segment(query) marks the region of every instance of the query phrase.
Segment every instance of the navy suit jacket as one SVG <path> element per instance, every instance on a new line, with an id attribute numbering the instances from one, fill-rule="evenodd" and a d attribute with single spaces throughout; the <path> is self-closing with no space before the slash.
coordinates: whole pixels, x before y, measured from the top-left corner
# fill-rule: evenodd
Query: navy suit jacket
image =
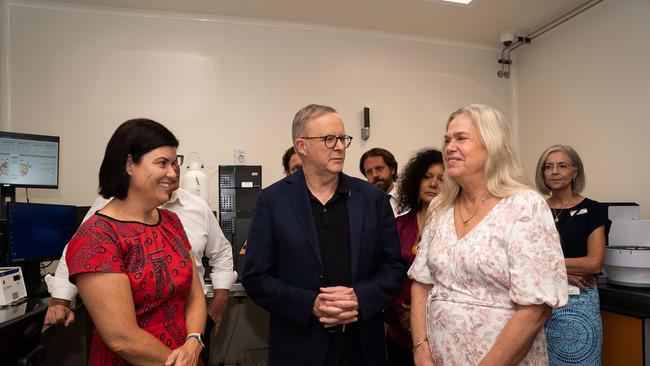
<path id="1" fill-rule="evenodd" d="M 299 171 L 279 181 L 260 192 L 249 232 L 242 283 L 251 299 L 270 313 L 269 365 L 318 365 L 324 362 L 330 335 L 312 313 L 313 305 L 323 283 L 323 264 L 308 190 L 303 171 Z M 357 324 L 365 365 L 385 365 L 384 334 L 382 311 L 389 306 L 401 287 L 406 265 L 400 254 L 400 244 L 391 207 L 386 194 L 367 182 L 341 174 L 339 179 L 345 179 L 349 188 L 349 196 L 346 200 L 350 235 L 351 286 L 355 291 L 359 304 L 359 320 Z"/>

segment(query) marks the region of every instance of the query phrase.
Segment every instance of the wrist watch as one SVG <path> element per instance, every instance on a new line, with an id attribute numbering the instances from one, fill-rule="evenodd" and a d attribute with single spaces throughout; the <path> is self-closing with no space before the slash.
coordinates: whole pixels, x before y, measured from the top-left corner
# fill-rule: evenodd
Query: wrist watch
<path id="1" fill-rule="evenodd" d="M 190 339 L 190 338 L 194 338 L 197 339 L 202 348 L 204 348 L 206 347 L 203 341 L 200 333 L 190 333 L 192 334 L 188 334 L 186 338 L 186 341 Z"/>

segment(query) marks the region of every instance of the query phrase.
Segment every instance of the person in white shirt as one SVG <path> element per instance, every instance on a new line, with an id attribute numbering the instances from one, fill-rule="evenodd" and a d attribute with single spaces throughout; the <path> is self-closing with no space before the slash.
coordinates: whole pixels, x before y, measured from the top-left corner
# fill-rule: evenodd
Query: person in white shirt
<path id="1" fill-rule="evenodd" d="M 191 245 L 196 267 L 205 293 L 207 293 L 204 281 L 204 275 L 205 269 L 201 260 L 204 255 L 209 259 L 209 263 L 212 268 L 210 275 L 213 289 L 214 297 L 206 299 L 209 318 L 214 323 L 213 328 L 218 329 L 227 304 L 229 290 L 237 279 L 237 273 L 233 271 L 232 248 L 230 244 L 223 234 L 214 215 L 207 204 L 199 197 L 182 189 L 177 189 L 173 193 L 169 201 L 160 207 L 173 211 L 178 215 L 185 230 Z M 68 269 L 65 258 L 67 247 L 65 247 L 54 276 L 48 280 L 48 289 L 52 297 L 45 319 L 45 325 L 61 324 L 68 326 L 74 322 L 74 312 L 68 307 L 78 292 L 77 287 L 68 281 Z M 105 199 L 99 196 L 84 218 L 84 221 L 106 205 L 111 199 Z M 206 345 L 209 345 L 211 325 L 209 320 L 205 330 Z M 209 353 L 206 347 L 206 358 Z"/>
<path id="2" fill-rule="evenodd" d="M 396 182 L 398 177 L 398 164 L 393 154 L 388 150 L 381 148 L 372 148 L 364 153 L 360 159 L 359 169 L 368 182 L 385 192 L 389 196 L 389 200 L 395 217 L 399 216 L 397 208 L 398 198 L 398 194 Z"/>

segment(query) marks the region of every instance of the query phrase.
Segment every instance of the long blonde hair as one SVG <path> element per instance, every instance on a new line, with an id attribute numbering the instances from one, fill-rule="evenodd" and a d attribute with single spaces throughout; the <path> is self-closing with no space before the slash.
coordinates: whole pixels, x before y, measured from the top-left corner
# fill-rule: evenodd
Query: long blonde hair
<path id="1" fill-rule="evenodd" d="M 519 191 L 531 188 L 523 168 L 517 151 L 512 141 L 512 137 L 504 116 L 499 111 L 488 105 L 473 104 L 461 108 L 452 113 L 448 120 L 446 128 L 448 128 L 451 121 L 461 114 L 466 114 L 478 131 L 481 142 L 487 151 L 487 157 L 484 168 L 484 174 L 486 179 L 488 192 L 492 195 L 498 197 L 507 197 Z M 445 159 L 445 174 L 442 191 L 432 202 L 429 208 L 428 217 L 434 212 L 439 212 L 452 207 L 461 190 L 460 186 L 452 179 L 447 176 L 447 163 Z"/>

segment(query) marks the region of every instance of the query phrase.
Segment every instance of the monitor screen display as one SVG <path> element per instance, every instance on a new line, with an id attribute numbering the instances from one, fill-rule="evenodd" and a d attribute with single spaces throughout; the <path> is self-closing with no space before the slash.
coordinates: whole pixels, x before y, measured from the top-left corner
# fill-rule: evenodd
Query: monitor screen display
<path id="1" fill-rule="evenodd" d="M 59 137 L 5 132 L 0 132 L 0 185 L 10 186 L 44 188 L 58 188 L 59 148 Z"/>
<path id="2" fill-rule="evenodd" d="M 65 246 L 73 236 L 77 228 L 77 211 L 76 206 L 47 204 L 13 203 L 8 203 L 8 228 L 7 233 L 9 262 L 29 262 L 59 259 Z"/>

